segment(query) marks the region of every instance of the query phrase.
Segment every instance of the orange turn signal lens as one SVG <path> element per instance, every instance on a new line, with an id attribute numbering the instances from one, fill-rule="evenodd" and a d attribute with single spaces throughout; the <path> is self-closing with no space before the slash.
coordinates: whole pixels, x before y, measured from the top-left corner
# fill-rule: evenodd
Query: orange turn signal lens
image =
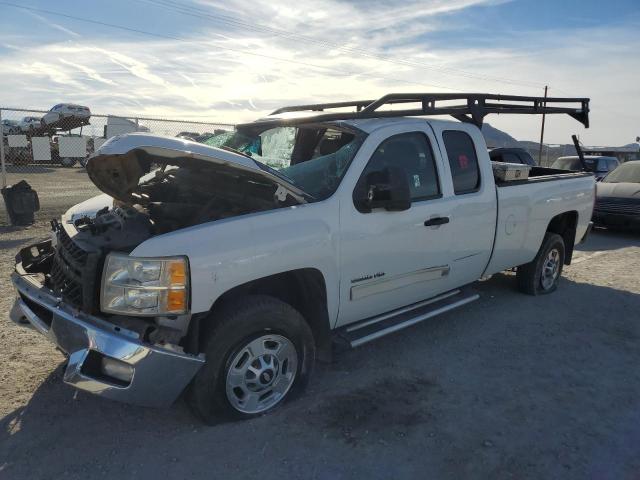
<path id="1" fill-rule="evenodd" d="M 168 312 L 182 312 L 186 311 L 187 307 L 186 302 L 186 290 L 182 289 L 173 289 L 167 291 L 167 300 L 166 307 Z"/>
<path id="2" fill-rule="evenodd" d="M 186 271 L 185 262 L 181 261 L 174 261 L 168 264 L 168 269 L 169 277 L 171 285 L 186 285 Z"/>

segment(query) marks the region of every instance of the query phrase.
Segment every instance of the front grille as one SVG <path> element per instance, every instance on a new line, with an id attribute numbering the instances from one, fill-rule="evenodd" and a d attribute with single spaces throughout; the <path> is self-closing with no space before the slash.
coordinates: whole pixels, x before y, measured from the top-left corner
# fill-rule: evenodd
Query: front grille
<path id="1" fill-rule="evenodd" d="M 594 209 L 600 213 L 606 213 L 630 215 L 640 215 L 640 199 L 617 198 L 611 197 L 601 197 L 596 200 Z"/>
<path id="2" fill-rule="evenodd" d="M 97 268 L 100 256 L 98 252 L 89 252 L 84 250 L 70 238 L 63 226 L 59 226 L 56 231 L 57 241 L 56 251 L 49 276 L 49 280 L 53 291 L 62 297 L 65 302 L 88 313 L 93 313 L 96 308 L 96 285 L 98 273 Z"/>
<path id="3" fill-rule="evenodd" d="M 86 264 L 88 253 L 83 250 L 71 240 L 64 228 L 60 227 L 59 229 L 58 240 L 66 253 L 68 255 L 76 262 L 82 265 Z"/>

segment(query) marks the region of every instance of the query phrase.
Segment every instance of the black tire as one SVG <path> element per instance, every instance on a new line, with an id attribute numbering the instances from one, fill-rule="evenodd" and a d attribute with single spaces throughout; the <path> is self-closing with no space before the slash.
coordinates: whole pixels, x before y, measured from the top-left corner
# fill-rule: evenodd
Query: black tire
<path id="1" fill-rule="evenodd" d="M 228 419 L 244 419 L 256 417 L 272 410 L 301 392 L 307 384 L 313 369 L 315 358 L 315 345 L 312 333 L 307 323 L 300 313 L 289 305 L 275 298 L 264 295 L 250 295 L 238 301 L 227 304 L 207 319 L 213 326 L 207 332 L 203 349 L 207 359 L 189 387 L 186 396 L 187 402 L 194 414 L 207 424 L 212 425 Z M 227 394 L 226 387 L 227 376 L 233 360 L 239 352 L 255 339 L 272 334 L 286 338 L 294 345 L 297 356 L 297 367 L 292 384 L 279 402 L 266 410 L 255 413 L 244 413 L 233 406 Z"/>
<path id="2" fill-rule="evenodd" d="M 518 267 L 516 276 L 519 290 L 524 293 L 531 295 L 536 295 L 549 294 L 556 290 L 561 276 L 564 263 L 565 253 L 565 247 L 563 238 L 558 234 L 547 232 L 544 238 L 541 246 L 535 258 L 529 263 Z M 549 255 L 554 249 L 559 253 L 557 275 L 554 280 L 550 285 L 545 285 L 543 279 L 543 271 Z"/>

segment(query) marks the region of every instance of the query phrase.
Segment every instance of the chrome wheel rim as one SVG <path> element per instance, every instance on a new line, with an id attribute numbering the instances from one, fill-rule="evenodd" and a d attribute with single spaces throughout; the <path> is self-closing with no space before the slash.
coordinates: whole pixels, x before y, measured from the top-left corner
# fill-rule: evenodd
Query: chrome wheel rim
<path id="1" fill-rule="evenodd" d="M 296 376 L 298 357 L 295 347 L 289 339 L 280 335 L 272 334 L 267 334 L 253 340 L 240 348 L 230 361 L 226 377 L 226 393 L 231 406 L 242 413 L 254 414 L 263 412 L 273 407 L 283 399 L 293 384 Z"/>
<path id="2" fill-rule="evenodd" d="M 541 279 L 541 285 L 545 291 L 553 287 L 559 275 L 560 265 L 560 254 L 559 250 L 554 248 L 555 249 L 550 250 L 543 263 Z"/>

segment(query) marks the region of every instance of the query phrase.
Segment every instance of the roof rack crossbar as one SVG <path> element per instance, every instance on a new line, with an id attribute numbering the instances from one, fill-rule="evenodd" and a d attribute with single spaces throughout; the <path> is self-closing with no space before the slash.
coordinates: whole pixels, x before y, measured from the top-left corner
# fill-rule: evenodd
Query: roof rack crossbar
<path id="1" fill-rule="evenodd" d="M 372 103 L 375 100 L 363 100 L 359 101 L 350 101 L 319 104 L 303 105 L 282 107 L 272 112 L 270 115 L 276 115 L 289 112 L 308 111 L 323 111 L 334 108 L 356 107 L 357 111 L 361 111 L 365 107 Z"/>
<path id="2" fill-rule="evenodd" d="M 310 112 L 310 116 L 285 119 L 281 118 L 263 119 L 244 126 L 256 126 L 264 124 L 277 124 L 281 125 L 357 119 L 411 116 L 449 115 L 461 121 L 474 124 L 481 128 L 485 116 L 489 114 L 567 114 L 589 128 L 589 98 L 542 97 L 471 93 L 392 93 L 375 100 L 363 100 L 283 107 L 274 111 L 271 116 L 289 112 Z M 420 103 L 420 108 L 396 110 L 385 110 L 380 108 L 385 106 L 412 103 Z M 326 112 L 328 110 L 353 107 L 357 111 L 345 112 Z M 461 101 L 458 103 L 442 105 L 442 102 L 454 102 Z"/>

